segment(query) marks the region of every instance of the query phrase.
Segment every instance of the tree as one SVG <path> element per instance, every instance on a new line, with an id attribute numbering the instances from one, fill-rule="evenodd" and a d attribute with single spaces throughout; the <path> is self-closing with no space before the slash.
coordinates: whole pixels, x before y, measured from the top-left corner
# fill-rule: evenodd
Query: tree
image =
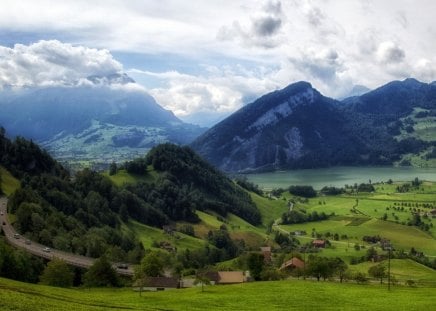
<path id="1" fill-rule="evenodd" d="M 209 285 L 211 284 L 210 280 L 206 275 L 202 273 L 198 273 L 197 275 L 196 273 L 196 277 L 194 281 L 194 285 L 201 284 L 201 287 L 203 293 L 204 291 L 204 285 Z"/>
<path id="2" fill-rule="evenodd" d="M 117 164 L 114 162 L 113 161 L 110 165 L 109 170 L 109 175 L 111 176 L 116 174 L 117 172 Z"/>
<path id="3" fill-rule="evenodd" d="M 383 282 L 383 278 L 387 277 L 386 266 L 385 267 L 382 263 L 378 264 L 369 268 L 368 270 L 368 274 L 373 277 L 376 278 L 380 279 L 380 284 L 384 283 Z"/>
<path id="4" fill-rule="evenodd" d="M 365 274 L 366 273 L 358 272 L 354 275 L 353 279 L 359 284 L 363 284 L 367 282 L 368 281 Z"/>
<path id="5" fill-rule="evenodd" d="M 309 260 L 307 270 L 308 275 L 310 275 L 317 278 L 318 282 L 319 281 L 321 277 L 325 280 L 333 275 L 335 271 L 333 261 L 329 259 L 324 257 L 320 257 L 312 256 Z"/>
<path id="6" fill-rule="evenodd" d="M 316 197 L 317 193 L 316 192 L 313 188 L 312 186 L 296 185 L 291 185 L 288 189 L 289 193 L 293 194 L 294 195 L 303 197 L 307 198 L 311 198 Z"/>
<path id="7" fill-rule="evenodd" d="M 255 253 L 251 253 L 248 257 L 247 261 L 247 265 L 250 272 L 250 275 L 256 280 L 260 280 L 261 278 L 261 274 L 263 270 L 264 264 L 264 256 L 261 254 Z"/>
<path id="8" fill-rule="evenodd" d="M 343 282 L 343 280 L 347 278 L 348 272 L 348 266 L 341 258 L 337 257 L 334 260 L 333 258 L 334 269 L 336 273 L 339 278 L 341 283 Z"/>
<path id="9" fill-rule="evenodd" d="M 157 277 L 163 275 L 163 271 L 164 265 L 162 259 L 162 255 L 160 252 L 152 251 L 147 253 L 144 257 L 141 262 L 140 269 L 140 274 L 141 272 L 144 276 L 153 277 Z"/>
<path id="10" fill-rule="evenodd" d="M 115 287 L 120 286 L 120 281 L 117 274 L 115 270 L 111 264 L 105 256 L 102 256 L 94 262 L 94 263 L 84 275 L 84 285 L 88 287 L 110 287 L 114 286 Z"/>
<path id="11" fill-rule="evenodd" d="M 63 287 L 72 287 L 74 279 L 74 274 L 70 266 L 68 266 L 66 262 L 60 259 L 55 258 L 48 263 L 42 274 L 40 278 L 41 283 L 45 285 Z"/>
<path id="12" fill-rule="evenodd" d="M 2 175 L 0 170 L 0 195 L 4 194 L 3 193 L 2 186 Z"/>

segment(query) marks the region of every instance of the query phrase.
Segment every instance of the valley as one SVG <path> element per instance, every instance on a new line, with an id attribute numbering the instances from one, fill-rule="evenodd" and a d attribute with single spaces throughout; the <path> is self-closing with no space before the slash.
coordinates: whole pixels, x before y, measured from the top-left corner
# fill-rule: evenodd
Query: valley
<path id="1" fill-rule="evenodd" d="M 299 300 L 292 299 L 297 309 L 308 310 L 307 297 L 318 291 L 339 290 L 349 296 L 369 294 L 382 296 L 394 309 L 396 292 L 417 297 L 436 286 L 436 230 L 434 226 L 436 205 L 436 182 L 424 180 L 421 176 L 431 179 L 433 172 L 407 168 L 338 168 L 269 173 L 285 175 L 279 183 L 268 175 L 243 175 L 248 179 L 229 179 L 210 166 L 188 148 L 169 144 L 154 147 L 148 155 L 102 173 L 85 170 L 77 172 L 73 180 L 60 178 L 66 173 L 58 166 L 55 176 L 37 171 L 46 169 L 53 170 L 57 164 L 41 155 L 37 147 L 24 141 L 12 142 L 3 137 L 4 149 L 9 150 L 23 149 L 27 155 L 37 159 L 31 171 L 33 177 L 17 181 L 6 167 L 1 166 L 1 187 L 13 203 L 8 205 L 13 214 L 5 214 L 25 239 L 41 251 L 43 244 L 53 248 L 50 254 L 85 259 L 92 267 L 101 255 L 115 262 L 129 262 L 129 270 L 117 269 L 122 274 L 133 274 L 133 280 L 123 279 L 124 289 L 92 289 L 93 299 L 82 288 L 59 290 L 59 295 L 51 296 L 56 290 L 40 285 L 22 285 L 6 279 L 0 279 L 0 286 L 11 298 L 21 294 L 21 307 L 44 296 L 41 308 L 51 306 L 61 295 L 67 309 L 136 308 L 146 296 L 150 309 L 156 306 L 178 309 L 192 300 L 215 304 L 217 297 L 233 300 L 232 295 L 250 295 L 262 289 L 257 308 L 272 299 L 265 285 L 277 291 L 304 291 Z M 250 263 L 251 258 L 262 258 L 261 274 L 252 280 L 265 281 L 226 286 L 206 286 L 205 291 L 195 288 L 165 293 L 146 293 L 138 295 L 135 284 L 141 280 L 136 271 L 143 268 L 146 258 L 158 254 L 167 273 L 194 280 L 203 271 L 254 271 Z M 389 266 L 393 289 L 387 297 L 385 285 L 380 286 L 369 271 L 379 266 Z M 340 284 L 337 267 L 319 273 L 314 270 L 317 262 L 342 262 L 346 270 L 341 276 L 346 284 Z M 19 175 L 29 167 L 22 164 L 18 154 L 12 152 L 2 160 Z M 303 269 L 282 270 L 281 266 L 295 256 L 305 263 Z M 265 263 L 260 248 L 269 246 L 272 258 Z M 319 178 L 312 191 L 297 181 L 313 182 L 310 176 Z M 349 304 L 336 294 L 335 300 L 325 297 L 327 304 L 339 300 L 346 308 Z M 274 304 L 278 309 L 290 304 L 286 297 Z M 255 176 L 266 182 L 259 187 L 250 182 Z M 49 241 L 43 226 L 56 233 Z M 116 302 L 107 298 L 111 294 L 126 298 Z M 12 300 L 1 298 L 13 309 L 18 309 Z M 373 306 L 369 300 L 361 303 L 362 310 Z M 36 214 L 44 214 L 49 221 L 44 224 Z M 86 236 L 89 241 L 80 242 L 76 233 Z M 426 299 L 420 299 L 417 309 L 427 305 Z M 228 309 L 238 308 L 237 301 L 227 304 Z M 79 206 L 87 212 L 74 212 L 73 205 Z M 120 243 L 130 248 L 124 250 L 111 243 Z M 83 273 L 76 270 L 81 280 L 87 280 Z M 344 188 L 332 181 L 349 184 Z M 16 290 L 24 286 L 28 289 L 23 293 Z M 327 188 L 321 185 L 324 180 L 329 181 Z M 7 241 L 1 237 L 0 248 Z M 387 242 L 391 249 L 390 253 L 385 247 Z M 320 240 L 323 247 L 315 246 Z M 27 246 L 24 251 L 33 253 Z M 92 220 L 93 226 L 86 225 Z"/>
<path id="2" fill-rule="evenodd" d="M 6 0 L 0 11 L 0 311 L 91 310 L 248 310 L 435 311 L 436 283 L 436 48 L 434 16 L 436 1 L 286 1 L 282 0 L 182 1 L 58 1 Z"/>

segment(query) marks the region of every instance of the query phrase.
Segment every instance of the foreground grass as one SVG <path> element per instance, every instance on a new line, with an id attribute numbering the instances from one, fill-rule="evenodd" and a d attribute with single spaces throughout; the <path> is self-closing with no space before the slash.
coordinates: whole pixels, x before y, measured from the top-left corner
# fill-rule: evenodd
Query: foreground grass
<path id="1" fill-rule="evenodd" d="M 341 284 L 337 283 L 305 281 L 262 282 L 228 286 L 208 286 L 204 293 L 198 288 L 149 293 L 143 293 L 141 297 L 130 289 L 61 289 L 38 285 L 27 284 L 0 278 L 0 298 L 2 310 L 128 310 L 397 310 L 432 310 L 434 306 L 434 288 L 418 288 L 394 287 L 389 293 L 385 287 L 377 285 L 359 285 L 348 283 Z"/>

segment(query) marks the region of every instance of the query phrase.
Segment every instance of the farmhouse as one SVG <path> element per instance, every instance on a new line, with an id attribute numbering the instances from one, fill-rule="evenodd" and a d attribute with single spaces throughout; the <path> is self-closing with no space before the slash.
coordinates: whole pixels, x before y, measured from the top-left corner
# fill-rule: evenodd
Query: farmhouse
<path id="1" fill-rule="evenodd" d="M 206 277 L 210 280 L 212 284 L 219 284 L 223 285 L 228 284 L 235 284 L 242 283 L 247 281 L 247 277 L 243 271 L 220 271 L 216 272 L 207 272 Z"/>
<path id="2" fill-rule="evenodd" d="M 325 240 L 313 240 L 312 243 L 313 246 L 317 248 L 325 248 L 326 244 Z"/>
<path id="3" fill-rule="evenodd" d="M 303 269 L 305 264 L 304 261 L 296 257 L 293 257 L 293 258 L 285 262 L 281 265 L 280 270 L 292 270 L 296 268 Z"/>
<path id="4" fill-rule="evenodd" d="M 178 278 L 170 277 L 146 277 L 143 282 L 144 286 L 143 285 L 142 290 L 149 291 L 162 291 L 164 290 L 180 288 L 180 286 Z"/>

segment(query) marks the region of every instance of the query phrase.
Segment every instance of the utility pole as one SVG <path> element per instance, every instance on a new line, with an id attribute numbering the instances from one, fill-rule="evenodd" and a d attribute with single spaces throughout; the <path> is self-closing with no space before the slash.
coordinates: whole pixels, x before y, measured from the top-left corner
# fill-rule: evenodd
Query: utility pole
<path id="1" fill-rule="evenodd" d="M 391 253 L 391 249 L 392 247 L 390 243 L 389 242 L 388 251 L 388 291 L 390 291 L 390 286 L 391 282 L 390 277 L 391 279 L 390 268 L 390 263 Z"/>

